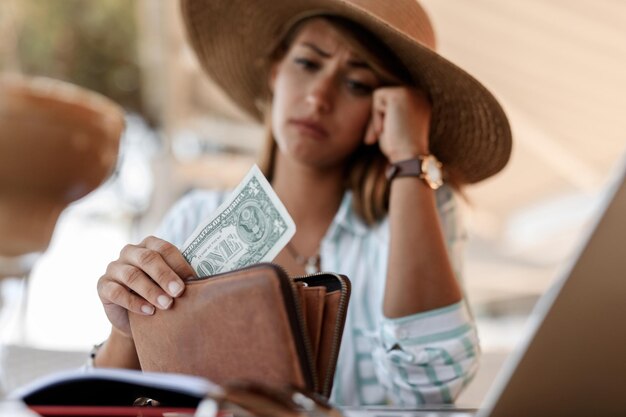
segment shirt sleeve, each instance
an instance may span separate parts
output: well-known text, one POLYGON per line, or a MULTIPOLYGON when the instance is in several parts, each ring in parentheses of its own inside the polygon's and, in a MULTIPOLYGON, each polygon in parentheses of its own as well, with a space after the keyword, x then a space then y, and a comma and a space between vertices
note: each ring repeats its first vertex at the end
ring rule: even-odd
POLYGON ((478 365, 479 346, 475 327, 464 301, 446 307, 396 319, 383 319, 380 329, 379 342, 373 354, 378 378, 387 389, 390 400, 396 404, 409 405, 435 403, 452 403, 476 372, 478 365))
MULTIPOLYGON (((404 317, 391 319, 382 317, 378 331, 373 356, 377 377, 386 389, 390 401, 395 404, 406 405, 414 405, 434 403, 452 403, 474 376, 478 368, 480 349, 475 322, 466 303, 463 299, 460 303, 404 317)), ((445 189, 437 195, 437 204, 447 246, 453 269, 457 278, 462 285, 462 263, 463 249, 466 238, 465 230, 461 226, 458 208, 455 198, 450 189, 445 189)))

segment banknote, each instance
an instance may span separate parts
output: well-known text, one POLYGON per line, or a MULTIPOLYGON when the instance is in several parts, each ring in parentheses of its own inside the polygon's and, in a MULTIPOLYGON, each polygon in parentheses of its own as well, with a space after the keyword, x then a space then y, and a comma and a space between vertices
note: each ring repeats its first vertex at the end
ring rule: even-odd
POLYGON ((284 206, 258 167, 254 165, 224 203, 207 219, 198 226, 182 247, 183 255, 199 276, 206 276, 229 271, 260 262, 272 261, 294 235, 296 230, 295 224, 284 206))

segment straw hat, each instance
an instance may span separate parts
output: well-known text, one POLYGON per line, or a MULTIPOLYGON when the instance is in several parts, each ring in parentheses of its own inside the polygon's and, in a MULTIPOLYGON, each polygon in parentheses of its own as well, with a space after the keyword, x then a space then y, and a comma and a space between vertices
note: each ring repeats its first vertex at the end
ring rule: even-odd
POLYGON ((474 78, 435 52, 435 36, 428 17, 416 0, 182 0, 182 12, 189 39, 203 69, 240 107, 260 122, 264 116, 257 103, 267 95, 267 76, 259 71, 259 61, 270 53, 265 49, 276 44, 278 38, 295 22, 304 17, 319 15, 335 15, 354 21, 375 35, 394 52, 407 68, 418 85, 427 90, 433 104, 430 137, 430 151, 464 183, 475 183, 500 171, 507 163, 511 152, 512 142, 510 127, 504 111, 490 92, 474 78))

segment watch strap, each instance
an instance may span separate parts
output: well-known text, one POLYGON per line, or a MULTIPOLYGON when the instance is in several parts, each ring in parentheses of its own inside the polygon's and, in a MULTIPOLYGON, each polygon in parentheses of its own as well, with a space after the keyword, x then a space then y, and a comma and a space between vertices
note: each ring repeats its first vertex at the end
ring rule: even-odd
POLYGON ((418 157, 412 159, 404 160, 393 163, 387 168, 386 173, 386 178, 390 181, 397 177, 403 177, 410 176, 421 177, 423 173, 422 169, 422 165, 423 157, 418 157))
POLYGON ((442 165, 434 155, 422 155, 415 158, 396 162, 390 165, 386 172, 386 176, 389 181, 399 177, 416 177, 422 179, 431 189, 435 190, 442 186, 443 182, 443 178, 442 165))

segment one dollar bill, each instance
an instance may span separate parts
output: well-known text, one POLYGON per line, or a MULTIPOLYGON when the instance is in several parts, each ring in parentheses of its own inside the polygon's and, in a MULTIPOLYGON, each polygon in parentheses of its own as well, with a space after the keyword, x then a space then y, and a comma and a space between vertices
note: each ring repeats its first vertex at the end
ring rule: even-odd
POLYGON ((197 228, 183 246, 182 254, 199 276, 206 276, 241 268, 255 263, 272 261, 294 235, 296 230, 295 224, 269 183, 255 164, 230 196, 216 211, 197 228))

